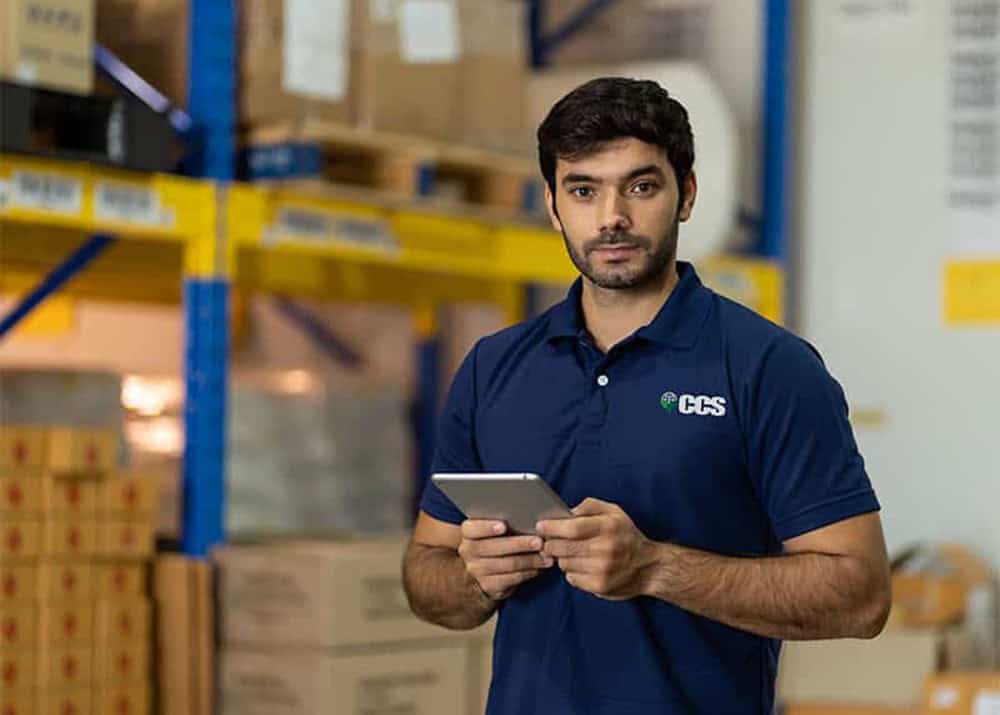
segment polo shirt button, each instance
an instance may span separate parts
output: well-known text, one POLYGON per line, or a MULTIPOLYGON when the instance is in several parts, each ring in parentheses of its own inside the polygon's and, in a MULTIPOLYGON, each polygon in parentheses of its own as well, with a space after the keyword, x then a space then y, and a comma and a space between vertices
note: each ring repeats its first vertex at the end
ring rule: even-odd
POLYGON ((602 374, 597 377, 597 384, 602 387, 607 386, 609 382, 608 375, 602 374))

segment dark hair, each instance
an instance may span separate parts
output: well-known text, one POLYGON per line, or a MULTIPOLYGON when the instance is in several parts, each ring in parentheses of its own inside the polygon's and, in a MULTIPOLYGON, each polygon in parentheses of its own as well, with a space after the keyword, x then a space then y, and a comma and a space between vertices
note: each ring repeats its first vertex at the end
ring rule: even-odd
POLYGON ((630 136, 663 148, 674 171, 681 199, 684 193, 684 183, 694 163, 694 141, 686 109, 656 82, 615 77, 592 79, 573 90, 554 105, 537 130, 540 169, 554 196, 556 167, 559 158, 572 160, 600 150, 604 145, 630 136))

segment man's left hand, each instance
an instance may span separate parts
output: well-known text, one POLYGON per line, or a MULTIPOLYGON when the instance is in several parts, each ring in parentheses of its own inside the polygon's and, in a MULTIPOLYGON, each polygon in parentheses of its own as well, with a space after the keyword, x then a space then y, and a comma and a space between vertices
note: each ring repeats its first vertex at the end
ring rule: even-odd
POLYGON ((629 517, 618 505, 589 497, 573 509, 574 518, 541 521, 535 528, 545 542, 542 552, 554 557, 571 585, 605 599, 619 601, 643 595, 648 582, 648 572, 656 562, 656 544, 645 537, 629 517))

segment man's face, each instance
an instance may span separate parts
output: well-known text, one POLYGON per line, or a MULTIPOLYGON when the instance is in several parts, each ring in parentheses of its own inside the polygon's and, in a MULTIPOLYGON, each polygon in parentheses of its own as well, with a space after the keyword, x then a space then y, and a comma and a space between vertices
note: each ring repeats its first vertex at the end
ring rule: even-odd
POLYGON ((627 289, 645 286, 663 274, 675 257, 679 223, 690 218, 696 192, 696 183, 693 170, 686 181, 685 201, 678 206, 679 192, 673 169, 661 148, 634 138, 628 138, 604 146, 599 151, 574 161, 558 160, 556 170, 555 204, 559 217, 553 211, 553 195, 547 187, 546 197, 553 226, 562 232, 571 259, 584 276, 599 287, 609 289, 627 289))

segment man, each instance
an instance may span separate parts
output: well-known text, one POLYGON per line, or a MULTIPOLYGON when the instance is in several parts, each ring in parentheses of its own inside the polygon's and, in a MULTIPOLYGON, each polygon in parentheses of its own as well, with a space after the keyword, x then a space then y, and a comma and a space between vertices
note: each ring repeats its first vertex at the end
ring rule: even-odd
POLYGON ((434 485, 427 487, 403 571, 411 607, 421 618, 454 629, 472 629, 498 611, 489 714, 643 714, 770 715, 780 639, 871 638, 882 630, 889 608, 889 576, 876 500, 852 435, 843 393, 812 348, 799 338, 702 286, 691 265, 675 262, 679 223, 689 220, 697 192, 692 134, 685 109, 654 82, 609 78, 585 83, 556 104, 537 132, 550 215, 581 275, 565 300, 537 318, 478 341, 454 379, 441 422, 435 472, 536 472, 574 507, 574 518, 539 523, 537 536, 507 535, 504 524, 466 519, 434 485))

